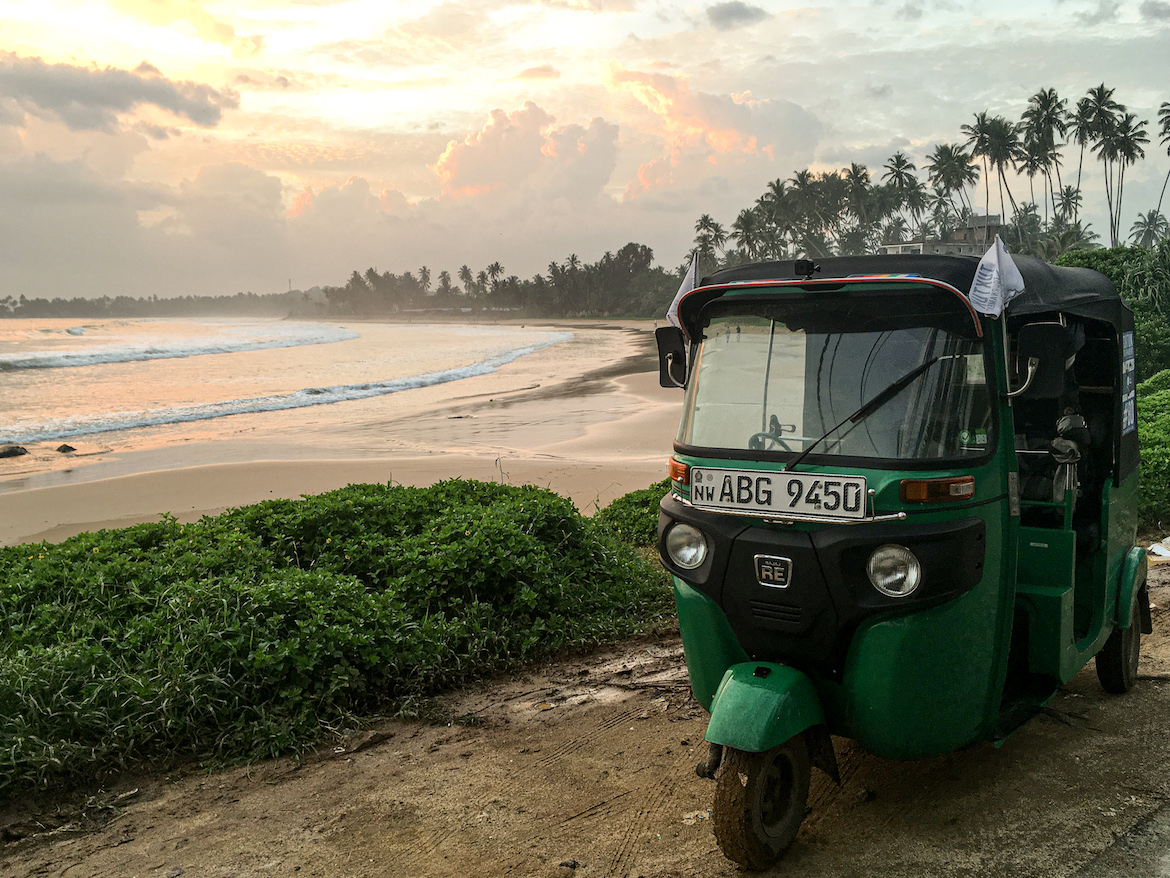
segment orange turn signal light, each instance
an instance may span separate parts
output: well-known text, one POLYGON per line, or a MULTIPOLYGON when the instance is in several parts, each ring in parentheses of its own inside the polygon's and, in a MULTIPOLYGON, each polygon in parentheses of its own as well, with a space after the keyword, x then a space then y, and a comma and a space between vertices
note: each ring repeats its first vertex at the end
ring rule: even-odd
POLYGON ((689 465, 682 462, 672 457, 669 462, 669 474, 671 481, 685 485, 689 485, 689 465))
POLYGON ((905 479, 900 482, 900 496, 902 501, 924 503, 959 501, 973 498, 975 491, 975 480, 973 476, 928 479, 905 479))

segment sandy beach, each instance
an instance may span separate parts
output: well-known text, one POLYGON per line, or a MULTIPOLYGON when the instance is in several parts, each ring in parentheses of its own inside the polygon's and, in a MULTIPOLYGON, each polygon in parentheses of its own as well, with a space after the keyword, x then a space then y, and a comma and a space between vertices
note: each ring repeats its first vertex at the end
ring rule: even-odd
POLYGON ((222 436, 212 439, 180 429, 157 431, 145 448, 140 441, 127 451, 116 434, 73 443, 78 451, 61 456, 53 443, 29 447, 30 455, 0 462, 0 544, 61 540, 80 532, 125 526, 171 514, 184 521, 270 498, 294 498, 360 482, 391 482, 419 486, 455 477, 540 485, 571 498, 583 512, 590 513, 618 496, 663 478, 681 404, 681 392, 658 387, 652 323, 644 321, 541 323, 538 328, 573 332, 572 340, 511 362, 492 374, 388 396, 304 410, 225 417, 222 436))

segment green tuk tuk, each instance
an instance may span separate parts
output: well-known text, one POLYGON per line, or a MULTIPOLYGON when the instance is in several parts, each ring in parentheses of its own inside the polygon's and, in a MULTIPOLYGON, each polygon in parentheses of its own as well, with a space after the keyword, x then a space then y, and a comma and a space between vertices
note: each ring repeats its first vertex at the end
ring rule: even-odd
POLYGON ((1105 277, 1017 256, 1024 289, 999 317, 977 313, 969 295, 980 261, 977 256, 892 255, 752 264, 718 271, 677 299, 677 325, 658 329, 661 384, 685 386, 685 402, 671 464, 671 492, 660 504, 659 547, 662 562, 671 573, 692 693, 710 713, 707 759, 696 770, 716 781, 712 824, 722 852, 743 867, 765 869, 792 844, 805 813, 812 765, 839 781, 831 735, 849 737, 877 756, 910 761, 1005 737, 1043 707, 1092 657, 1104 689, 1123 694, 1135 683, 1142 632, 1151 632, 1145 552, 1135 545, 1138 470, 1132 313, 1105 277))

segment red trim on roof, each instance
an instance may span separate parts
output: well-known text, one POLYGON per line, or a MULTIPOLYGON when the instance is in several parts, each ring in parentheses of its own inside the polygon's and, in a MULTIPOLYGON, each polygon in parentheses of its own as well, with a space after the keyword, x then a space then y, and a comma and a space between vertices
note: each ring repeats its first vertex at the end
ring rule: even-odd
POLYGON ((686 293, 679 301, 679 311, 688 296, 698 292, 708 292, 714 290, 739 290, 757 288, 782 287, 807 287, 811 285, 839 286, 843 284, 872 283, 877 282, 907 284, 925 284, 949 291, 959 298, 970 314, 978 337, 983 338, 982 326, 978 314, 965 294, 948 283, 925 277, 904 276, 894 277, 887 275, 853 275, 847 278, 831 278, 745 281, 696 287, 686 293))

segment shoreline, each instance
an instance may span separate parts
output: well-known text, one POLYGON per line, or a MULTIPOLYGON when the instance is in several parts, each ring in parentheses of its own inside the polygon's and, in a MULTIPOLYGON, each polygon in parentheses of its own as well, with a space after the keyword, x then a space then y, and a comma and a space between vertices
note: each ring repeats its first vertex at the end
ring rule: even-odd
POLYGON ((434 388, 409 402, 351 401, 353 417, 343 433, 306 425, 293 413, 237 417, 255 422, 232 437, 209 441, 177 441, 137 451, 93 451, 94 461, 40 472, 14 473, 0 478, 0 545, 61 540, 78 533, 159 520, 164 513, 185 521, 268 499, 316 494, 356 482, 392 482, 419 487, 455 477, 540 485, 570 498, 587 515, 616 497, 664 478, 682 398, 678 391, 658 387, 653 335, 642 321, 583 326, 580 320, 561 324, 527 321, 529 327, 584 330, 578 343, 586 355, 558 351, 522 358, 489 375, 434 388), (587 358, 594 349, 611 361, 587 358), (469 392, 449 397, 456 384, 469 392))

